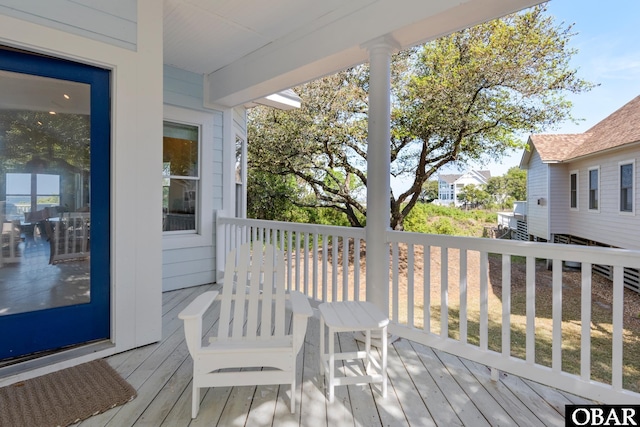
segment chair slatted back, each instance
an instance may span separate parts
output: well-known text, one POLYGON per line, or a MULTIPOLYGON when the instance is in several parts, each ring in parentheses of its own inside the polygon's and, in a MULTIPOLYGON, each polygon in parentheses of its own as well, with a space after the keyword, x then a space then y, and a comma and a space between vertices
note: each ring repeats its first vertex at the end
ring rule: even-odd
POLYGON ((228 254, 225 267, 225 273, 221 299, 220 318, 218 328, 217 341, 234 340, 257 340, 274 338, 281 338, 285 336, 285 306, 288 295, 285 290, 285 267, 283 255, 271 245, 262 246, 258 243, 252 248, 251 243, 246 243, 228 254))

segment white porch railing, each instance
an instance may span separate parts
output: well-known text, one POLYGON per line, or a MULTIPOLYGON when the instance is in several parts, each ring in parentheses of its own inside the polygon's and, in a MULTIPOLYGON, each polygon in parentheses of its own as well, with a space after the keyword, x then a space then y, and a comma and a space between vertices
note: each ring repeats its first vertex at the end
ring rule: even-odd
POLYGON ((232 249, 247 241, 258 241, 271 243, 283 251, 287 266, 287 288, 300 291, 316 302, 333 301, 365 300, 364 271, 364 264, 360 262, 360 254, 364 249, 365 229, 355 228, 295 223, 217 217, 217 264, 218 274, 223 269, 226 254, 232 249))
MULTIPOLYGON (((638 345, 625 348, 623 304, 624 293, 623 268, 640 266, 640 251, 447 236, 388 231, 390 274, 389 278, 391 333, 482 363, 492 368, 513 374, 605 403, 640 403, 637 366, 626 365, 625 360, 640 351, 638 345), (613 265, 614 276, 610 316, 607 324, 594 324, 592 289, 592 264, 613 265), (577 274, 580 288, 580 301, 563 298, 563 286, 568 274, 577 274), (570 304, 580 304, 579 318, 563 319, 563 310, 570 304), (563 272, 564 261, 581 262, 581 273, 563 272), (607 345, 607 360, 592 360, 593 349, 607 345), (553 270, 549 273, 543 260, 552 260, 553 270), (548 284, 539 278, 550 275, 548 284), (595 336, 596 329, 607 330, 595 336)), ((266 221, 218 218, 218 266, 224 265, 224 255, 233 247, 247 240, 271 242, 284 251, 287 262, 289 288, 302 291, 315 302, 365 299, 364 229, 266 221)))

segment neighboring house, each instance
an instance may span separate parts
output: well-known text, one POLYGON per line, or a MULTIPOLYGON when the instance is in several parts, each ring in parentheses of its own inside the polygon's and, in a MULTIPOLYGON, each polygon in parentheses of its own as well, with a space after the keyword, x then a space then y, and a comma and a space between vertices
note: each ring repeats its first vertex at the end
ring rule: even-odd
MULTIPOLYGON (((392 52, 540 3, 535 0, 472 0, 454 3, 416 0, 389 0, 349 2, 300 0, 218 2, 194 0, 59 0, 55 2, 0 0, 0 112, 39 138, 16 140, 18 131, 5 138, 6 129, 1 128, 0 200, 26 198, 30 211, 44 211, 40 196, 54 199, 59 207, 90 224, 90 256, 82 273, 88 283, 78 301, 60 294, 63 307, 42 304, 33 291, 19 300, 4 293, 0 308, 0 360, 13 359, 0 367, 0 384, 15 381, 159 341, 162 335, 162 291, 216 281, 216 216, 243 216, 246 173, 246 109, 258 103, 292 109, 301 101, 286 89, 369 60, 371 67, 370 123, 388 124, 389 62, 392 52), (77 127, 47 128, 46 118, 66 115, 77 120, 77 127), (35 153, 60 151, 59 141, 67 143, 68 158, 52 155, 42 163, 35 153), (24 188, 6 182, 30 175, 24 188), (23 302, 35 304, 15 315, 16 306, 23 302), (39 179, 53 176, 54 185, 45 186, 39 179), (19 358, 41 351, 49 357, 19 358), (59 132, 54 141, 45 131, 59 132), (4 148, 13 143, 11 154, 4 148)), ((45 271, 61 268, 44 263, 43 269, 20 272, 29 265, 12 260, 0 266, 2 285, 20 285, 31 276, 52 279, 45 271)), ((376 194, 376 204, 388 204, 388 153, 373 155, 382 162, 370 165, 371 178, 380 173, 383 179, 371 179, 370 194, 376 194)), ((17 218, 5 207, 8 235, 7 251, 16 249, 11 237, 15 225, 38 248, 37 227, 25 218, 17 218)), ((378 152, 388 139, 384 126, 369 131, 373 149, 378 152)), ((379 218, 368 218, 368 223, 385 225, 384 208, 379 218)), ((53 289, 46 289, 37 296, 54 295, 53 289)), ((53 221, 45 215, 39 221, 53 221)))
POLYGON ((531 135, 528 142, 529 148, 523 155, 520 167, 527 170, 527 187, 528 201, 527 224, 529 237, 533 240, 607 246, 630 249, 640 249, 640 241, 636 238, 640 233, 640 221, 637 215, 638 193, 638 176, 636 169, 640 162, 640 96, 638 96, 584 133, 580 134, 531 135))
POLYGON ((439 193, 438 200, 434 201, 436 203, 442 205, 450 205, 461 206, 463 203, 458 200, 458 196, 466 185, 476 185, 474 186, 486 185, 491 176, 490 170, 481 170, 479 171, 473 170, 462 174, 441 174, 438 178, 438 185, 439 193))

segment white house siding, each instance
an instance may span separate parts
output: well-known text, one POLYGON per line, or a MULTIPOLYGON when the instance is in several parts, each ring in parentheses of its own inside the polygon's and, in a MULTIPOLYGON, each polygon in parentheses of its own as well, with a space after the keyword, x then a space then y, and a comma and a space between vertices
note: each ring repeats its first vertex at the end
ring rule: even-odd
POLYGON ((161 311, 162 304, 160 288, 162 256, 161 249, 161 193, 159 165, 162 161, 161 141, 162 137, 162 3, 152 0, 104 2, 104 7, 111 8, 111 4, 133 6, 133 15, 140 17, 132 26, 137 29, 137 39, 133 30, 129 43, 138 46, 135 50, 124 48, 115 43, 105 43, 87 35, 117 24, 123 20, 97 10, 94 14, 78 14, 80 1, 0 1, 0 3, 0 44, 27 50, 31 50, 61 58, 79 61, 112 70, 112 124, 111 267, 112 347, 80 357, 64 359, 71 356, 60 355, 57 362, 19 375, 22 379, 158 341, 162 333, 161 311), (38 12, 39 19, 33 16, 17 18, 18 12, 27 8, 38 12), (75 31, 67 25, 60 30, 62 17, 75 21, 75 31))
POLYGON ((534 148, 529 162, 527 172, 528 176, 527 183, 527 219, 528 233, 539 238, 545 239, 549 239, 549 169, 547 164, 542 163, 540 156, 534 148))
POLYGON ((0 14, 17 18, 91 39, 104 42, 135 51, 137 44, 137 2, 132 0, 32 0, 0 0, 0 14))
POLYGON ((569 224, 567 233, 576 236, 613 246, 631 249, 640 249, 640 240, 636 237, 640 235, 640 218, 638 214, 638 188, 639 182, 637 169, 635 173, 634 189, 635 193, 634 204, 635 214, 619 213, 619 162, 624 161, 635 160, 635 169, 639 166, 640 158, 637 148, 620 150, 607 154, 602 154, 568 164, 568 170, 579 170, 579 211, 568 210, 569 224), (600 191, 599 212, 595 212, 588 209, 588 168, 600 166, 600 191))
MULTIPOLYGON (((162 287, 165 291, 214 282, 216 262, 214 212, 222 208, 223 168, 223 111, 207 109, 203 105, 203 81, 202 76, 170 66, 164 66, 164 104, 186 109, 187 116, 192 109, 193 116, 203 118, 212 125, 211 139, 202 141, 202 210, 200 235, 164 236, 163 241, 162 287)), ((203 139, 207 137, 203 132, 203 139)))
POLYGON ((550 221, 549 225, 551 234, 564 234, 569 226, 569 218, 567 214, 570 206, 570 188, 569 171, 566 165, 562 164, 548 164, 549 180, 549 202, 548 206, 550 211, 550 221))

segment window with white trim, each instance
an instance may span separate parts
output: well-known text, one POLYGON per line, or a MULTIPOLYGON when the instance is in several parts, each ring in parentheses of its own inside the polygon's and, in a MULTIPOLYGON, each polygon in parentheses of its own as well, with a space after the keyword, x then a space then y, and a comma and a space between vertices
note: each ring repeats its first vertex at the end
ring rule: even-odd
POLYGON ((633 212, 634 186, 634 162, 619 163, 619 173, 620 195, 620 212, 633 212))
POLYGON ((195 125, 165 121, 163 128, 163 232, 195 233, 199 222, 197 216, 198 210, 200 173, 199 154, 200 128, 195 125))
POLYGON ((246 139, 236 134, 236 140, 235 144, 236 150, 235 180, 236 186, 235 184, 236 211, 235 213, 237 218, 246 218, 246 185, 247 175, 246 166, 247 152, 246 139))
POLYGON ((590 168, 588 172, 589 172, 589 210, 599 210, 599 167, 594 168, 590 168))

